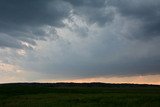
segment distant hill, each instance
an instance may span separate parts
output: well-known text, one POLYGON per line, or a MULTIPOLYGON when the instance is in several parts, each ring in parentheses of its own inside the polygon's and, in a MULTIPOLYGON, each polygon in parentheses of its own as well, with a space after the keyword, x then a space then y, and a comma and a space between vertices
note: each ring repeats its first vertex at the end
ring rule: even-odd
POLYGON ((128 88, 132 88, 136 87, 134 88, 141 87, 159 87, 160 89, 160 85, 143 84, 126 84, 128 83, 123 84, 119 84, 105 83, 96 82, 88 83, 70 83, 61 82, 57 83, 10 83, 0 84, 0 87, 5 86, 38 86, 53 87, 63 87, 61 88, 66 87, 66 88, 69 87, 89 87, 93 88, 96 87, 94 88, 99 87, 104 87, 119 88, 126 88, 124 87, 128 88))

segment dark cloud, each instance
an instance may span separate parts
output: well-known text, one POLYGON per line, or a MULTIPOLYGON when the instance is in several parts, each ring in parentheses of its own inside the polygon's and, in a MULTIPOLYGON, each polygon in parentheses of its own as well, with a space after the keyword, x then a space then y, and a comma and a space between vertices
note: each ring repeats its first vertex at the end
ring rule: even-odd
MULTIPOLYGON (((156 74, 160 74, 160 49, 159 51, 160 43, 160 0, 0 0, 0 47, 4 48, 6 47, 22 49, 23 48, 28 48, 25 44, 25 42, 29 44, 30 48, 33 46, 40 45, 35 51, 26 50, 26 55, 20 59, 14 60, 13 62, 28 71, 32 71, 40 73, 48 74, 54 77, 55 74, 68 78, 76 76, 79 77, 85 77, 102 75, 123 75, 156 74), (46 39, 57 38, 58 33, 60 38, 55 41, 48 41, 46 39), (37 40, 43 40, 38 44, 37 40)), ((14 59, 14 55, 10 60, 14 59)), ((57 75, 55 78, 59 78, 57 75)), ((2 61, 4 60, 1 56, 2 61)))
MULTIPOLYGON (((107 23, 112 23, 116 14, 120 14, 128 20, 134 20, 137 24, 129 25, 126 29, 131 34, 123 33, 129 38, 135 38, 143 40, 147 40, 151 38, 156 37, 160 35, 160 2, 157 0, 152 1, 148 0, 147 1, 141 0, 143 1, 131 0, 132 1, 126 0, 75 0, 44 0, 16 0, 0 0, 0 33, 3 33, 14 38, 18 42, 22 41, 27 42, 32 45, 36 45, 35 40, 46 40, 46 37, 50 36, 42 27, 46 26, 57 27, 64 27, 63 19, 68 18, 72 15, 77 15, 86 19, 87 23, 93 24, 96 23, 103 27, 107 23), (138 28, 133 29, 132 30, 133 26, 138 28)), ((7 44, 10 42, 6 42, 5 46, 11 46, 7 44)))
POLYGON ((131 21, 134 20, 135 24, 131 25, 131 24, 126 28, 130 33, 130 35, 127 34, 129 33, 124 34, 126 37, 131 38, 142 40, 149 40, 155 37, 160 36, 160 4, 159 0, 152 0, 154 1, 148 0, 140 0, 142 1, 136 0, 92 0, 64 0, 72 4, 75 14, 77 14, 81 16, 82 17, 86 18, 87 22, 93 23, 97 23, 99 25, 103 27, 106 23, 112 23, 113 19, 114 21, 115 14, 119 14, 123 16, 127 20, 131 21), (136 28, 134 29, 133 30, 133 25, 136 28))
POLYGON ((70 11, 66 4, 64 2, 53 0, 55 1, 49 0, 37 0, 35 1, 31 0, 25 1, 27 0, 11 0, 13 1, 7 0, 1 0, 0 3, 0 7, 1 19, 0 17, 1 22, 6 23, 22 25, 28 26, 33 25, 31 26, 45 25, 49 25, 60 26, 64 24, 61 21, 63 18, 67 16, 69 11, 70 11), (63 8, 60 7, 63 6, 63 8))
POLYGON ((130 32, 133 34, 129 35, 125 34, 127 36, 125 37, 129 36, 128 38, 134 38, 142 40, 146 40, 151 39, 155 37, 160 36, 160 2, 157 0, 152 0, 154 1, 148 0, 140 0, 142 1, 134 0, 91 0, 77 0, 79 1, 71 0, 66 0, 69 2, 73 5, 76 14, 79 14, 84 17, 89 21, 87 22, 96 23, 100 25, 104 25, 107 22, 111 23, 114 19, 114 15, 116 14, 120 14, 128 20, 135 20, 135 23, 140 23, 136 25, 131 25, 126 29, 131 29, 133 30, 130 32), (138 27, 137 28, 139 29, 133 29, 132 28, 132 26, 138 27), (116 13, 115 10, 114 10, 116 7, 116 13))
MULTIPOLYGON (((63 19, 68 17, 70 10, 70 5, 65 2, 64 2, 57 0, 12 0, 1 0, 0 3, 0 31, 1 33, 5 33, 7 35, 11 37, 9 38, 14 38, 17 42, 22 41, 30 43, 33 45, 35 45, 36 44, 34 40, 41 40, 45 39, 46 35, 46 31, 40 27, 46 26, 59 27, 64 26, 63 22, 62 21, 63 19)), ((4 42, 5 46, 9 47, 11 45, 8 45, 9 41, 8 42, 4 42)))
POLYGON ((5 34, 1 34, 0 32, 0 46, 5 48, 6 47, 18 48, 22 48, 22 44, 18 41, 12 37, 5 34))
MULTIPOLYGON (((117 25, 112 27, 106 25, 100 32, 94 33, 92 32, 98 27, 92 28, 88 31, 88 35, 93 35, 85 38, 74 38, 74 36, 69 36, 66 34, 62 35, 68 37, 64 40, 57 40, 53 45, 47 45, 47 49, 42 50, 42 52, 38 50, 39 55, 35 54, 29 55, 30 62, 26 60, 23 65, 28 71, 32 70, 46 74, 46 73, 51 75, 51 77, 56 78, 63 77, 68 79, 73 77, 78 78, 84 77, 103 76, 118 76, 122 75, 124 76, 137 75, 141 75, 160 74, 160 53, 159 48, 160 44, 158 38, 147 42, 137 41, 133 41, 129 39, 123 39, 123 35, 117 35, 121 30, 121 24, 117 29, 117 25), (114 29, 116 29, 118 32, 115 33, 114 29), (58 74, 60 76, 54 76, 58 74), (66 43, 69 41, 70 44, 66 43), (117 38, 120 36, 121 38, 117 38)), ((72 30, 73 34, 79 32, 76 30, 72 30)), ((66 29, 63 30, 66 31, 66 29)), ((81 35, 81 33, 78 34, 81 35)))
POLYGON ((72 5, 77 7, 78 6, 83 6, 94 7, 97 8, 95 7, 100 7, 100 8, 104 6, 105 6, 106 0, 75 0, 77 1, 73 0, 63 0, 66 1, 72 4, 72 5))
MULTIPOLYGON (((155 37, 160 36, 160 5, 160 1, 158 0, 140 0, 142 1, 136 0, 115 0, 111 2, 110 1, 110 6, 111 5, 117 8, 118 13, 119 13, 124 17, 129 20, 135 20, 135 24, 136 22, 137 24, 138 31, 137 28, 135 31, 134 28, 131 35, 132 37, 130 38, 135 38, 143 40, 146 40, 151 39, 155 37)), ((133 27, 132 26, 132 25, 129 26, 133 27)))
POLYGON ((72 4, 74 11, 73 9, 74 13, 75 14, 80 15, 82 17, 86 18, 87 22, 88 22, 92 24, 96 23, 101 26, 105 25, 106 22, 111 22, 114 18, 114 11, 112 9, 108 8, 105 7, 109 7, 108 5, 108 1, 106 0, 75 0, 77 1, 73 0, 64 0, 72 4))

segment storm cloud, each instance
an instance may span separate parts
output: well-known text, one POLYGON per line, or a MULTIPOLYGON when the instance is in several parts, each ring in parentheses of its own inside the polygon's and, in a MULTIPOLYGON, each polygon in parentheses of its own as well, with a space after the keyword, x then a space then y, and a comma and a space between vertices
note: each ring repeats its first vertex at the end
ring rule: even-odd
MULTIPOLYGON (((10 36, 10 38, 12 38, 18 40, 13 42, 19 42, 21 41, 29 43, 33 45, 36 45, 35 40, 45 40, 46 35, 47 37, 47 32, 51 31, 53 34, 53 30, 55 30, 50 28, 51 27, 60 27, 64 26, 62 20, 68 16, 70 12, 70 8, 68 3, 57 0, 35 0, 37 1, 29 0, 28 1, 22 0, 12 0, 14 1, 8 0, 1 0, 0 3, 0 32, 10 36)), ((6 44, 4 43, 0 45, 2 46, 13 47, 15 46, 11 43, 10 45, 9 42, 6 37, 6 44)), ((17 48, 17 46, 14 47, 17 48)))
POLYGON ((48 74, 47 78, 76 78, 103 76, 107 75, 110 76, 124 76, 141 75, 160 74, 160 6, 160 0, 0 0, 0 42, 1 54, 0 61, 11 64, 17 65, 28 72, 36 72, 42 74, 48 74), (15 53, 10 56, 14 51, 15 53), (9 48, 9 51, 5 50, 9 48), (9 54, 3 54, 7 52, 9 54))

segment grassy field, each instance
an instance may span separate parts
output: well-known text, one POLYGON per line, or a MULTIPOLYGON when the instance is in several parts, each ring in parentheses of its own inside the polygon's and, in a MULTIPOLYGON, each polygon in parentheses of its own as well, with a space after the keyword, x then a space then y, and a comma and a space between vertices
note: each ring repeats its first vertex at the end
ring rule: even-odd
POLYGON ((109 87, 99 87, 101 86, 87 87, 80 86, 72 87, 68 87, 63 86, 59 87, 55 87, 47 85, 32 85, 12 84, 3 84, 5 85, 0 85, 0 107, 160 107, 160 87, 151 87, 153 86, 147 87, 137 87, 139 86, 133 87, 126 87, 120 86, 122 87, 116 87, 116 85, 109 87))

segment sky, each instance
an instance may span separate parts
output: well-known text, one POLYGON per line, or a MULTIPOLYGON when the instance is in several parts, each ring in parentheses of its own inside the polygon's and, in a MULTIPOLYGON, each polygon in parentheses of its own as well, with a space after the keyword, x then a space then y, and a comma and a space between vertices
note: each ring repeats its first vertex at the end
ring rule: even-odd
POLYGON ((0 0, 0 83, 17 82, 95 82, 118 83, 160 84, 160 0, 0 0))

